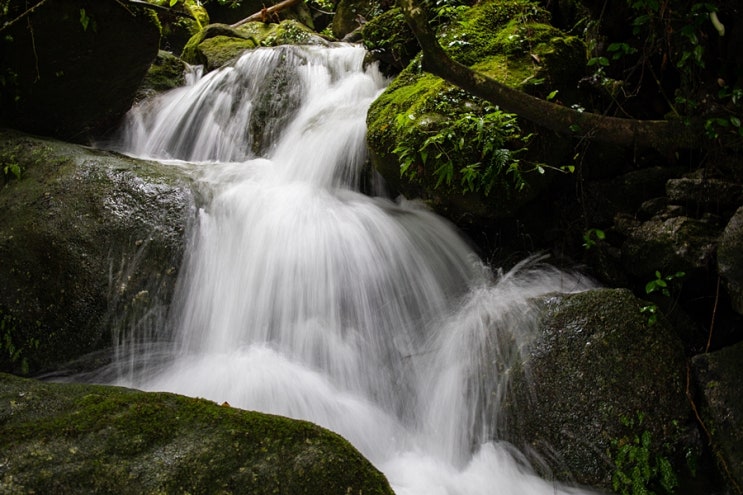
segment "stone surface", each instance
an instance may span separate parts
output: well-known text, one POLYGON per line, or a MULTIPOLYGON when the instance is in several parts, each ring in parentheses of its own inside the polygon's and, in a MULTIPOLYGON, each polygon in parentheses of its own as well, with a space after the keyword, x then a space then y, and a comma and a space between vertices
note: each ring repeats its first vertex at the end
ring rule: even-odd
POLYGON ((560 480, 574 480, 582 484, 612 488, 617 443, 648 432, 652 441, 652 456, 669 458, 680 474, 685 468, 684 453, 688 445, 696 446, 696 431, 691 422, 691 412, 685 397, 685 360, 682 345, 662 318, 650 326, 648 315, 642 311, 644 303, 624 289, 597 289, 570 295, 557 295, 544 300, 540 334, 528 352, 523 368, 513 374, 510 397, 506 401, 501 436, 546 462, 551 471, 544 474, 560 480))
POLYGON ((383 475, 346 441, 336 434, 308 422, 220 406, 212 402, 164 393, 147 393, 115 387, 75 384, 51 384, 0 374, 0 436, 4 440, 0 456, 0 493, 49 493, 60 494, 99 493, 135 494, 174 493, 203 493, 313 495, 393 495, 383 475))
POLYGON ((190 179, 179 169, 89 148, 2 130, 0 134, 0 170, 9 165, 17 165, 22 177, 5 176, 0 195, 0 275, 0 317, 4 322, 2 339, 10 338, 18 355, 14 357, 7 345, 0 349, 0 370, 32 373, 55 368, 64 362, 111 345, 114 331, 137 325, 140 319, 164 317, 174 287, 184 248, 188 227, 195 217, 195 201, 190 179))
POLYGON ((712 353, 699 355, 692 360, 695 381, 701 398, 701 414, 718 463, 720 473, 725 477, 731 493, 738 494, 743 493, 743 397, 740 392, 740 387, 743 382, 743 344, 738 344, 712 353))
POLYGON ((740 207, 732 217, 725 228, 720 238, 717 253, 717 261, 718 271, 723 280, 731 300, 731 305, 736 312, 743 315, 743 207, 740 207))

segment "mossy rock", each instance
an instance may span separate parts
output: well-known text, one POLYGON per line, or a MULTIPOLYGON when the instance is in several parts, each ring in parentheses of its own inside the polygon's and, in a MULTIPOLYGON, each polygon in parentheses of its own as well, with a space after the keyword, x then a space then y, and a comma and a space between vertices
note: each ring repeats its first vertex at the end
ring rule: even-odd
POLYGON ((237 58, 246 50, 254 48, 259 44, 257 40, 241 33, 227 25, 217 24, 211 24, 195 35, 188 41, 184 47, 181 57, 185 62, 194 65, 203 65, 207 71, 215 69, 237 58))
POLYGON ((210 23, 209 15, 205 7, 196 0, 179 0, 174 6, 170 7, 170 0, 146 0, 153 4, 167 8, 171 11, 158 10, 157 14, 162 26, 162 37, 160 45, 161 49, 176 53, 180 53, 189 39, 210 23))
MULTIPOLYGON (((40 4, 20 22, 7 26, 0 41, 0 57, 3 61, 0 78, 5 81, 0 98, 0 125, 84 143, 115 126, 132 104, 137 90, 157 53, 160 39, 160 24, 151 9, 122 3, 116 0, 83 1, 79 0, 60 0, 40 4)), ((8 7, 12 13, 20 6, 25 11, 24 2, 13 0, 8 7)))
POLYGON ((629 471, 635 467, 631 461, 617 465, 618 449, 644 435, 648 437, 649 464, 653 465, 664 457, 680 479, 689 475, 686 455, 701 455, 701 445, 686 396, 686 361, 681 343, 662 317, 652 324, 642 308, 646 305, 625 289, 596 289, 580 293, 548 297, 540 302, 543 308, 539 335, 527 352, 523 365, 510 371, 512 381, 501 419, 501 437, 538 456, 550 469, 544 473, 559 480, 612 489, 612 477, 619 470, 629 471))
POLYGON ((0 493, 86 493, 149 494, 169 493, 364 495, 393 494, 384 476, 345 440, 336 434, 308 422, 220 406, 212 402, 165 393, 148 393, 121 388, 91 385, 46 383, 0 374, 0 435, 3 439, 0 473, 0 493))
POLYGON ((20 181, 13 175, 3 176, 0 198, 0 278, 3 282, 0 292, 0 371, 33 373, 58 369, 63 363, 112 345, 115 332, 124 332, 142 325, 156 325, 164 333, 164 319, 174 288, 183 253, 188 227, 195 217, 195 200, 191 180, 176 168, 76 145, 0 130, 0 170, 13 167, 21 176, 20 181))
POLYGON ((362 26, 362 36, 364 45, 369 52, 372 60, 378 61, 383 72, 387 74, 397 74, 403 70, 420 50, 416 40, 405 20, 399 8, 394 8, 375 17, 362 26))
MULTIPOLYGON (((556 171, 569 164, 572 154, 571 143, 526 121, 498 117, 499 110, 422 71, 419 59, 414 59, 371 106, 368 118, 370 154, 374 166, 393 188, 407 197, 421 197, 437 211, 461 225, 514 217, 542 193, 557 175, 556 171), (460 145, 453 141, 443 146, 438 135, 434 153, 430 138, 450 126, 456 127, 460 145), (492 121, 484 131, 473 126, 463 130, 459 124, 463 119, 492 121), (426 150, 427 154, 421 154, 411 163, 404 150, 426 150), (483 133, 502 134, 504 139, 490 141, 483 133), (450 171, 442 182, 442 170, 450 171)), ((566 35, 548 24, 550 14, 533 1, 511 0, 504 2, 481 2, 471 8, 460 8, 456 18, 443 27, 440 36, 441 43, 454 59, 511 87, 543 98, 554 92, 566 96, 572 93, 585 65, 585 47, 576 37, 566 35)))
POLYGON ((328 43, 305 25, 293 20, 287 20, 277 24, 268 24, 261 22, 250 22, 235 28, 220 24, 211 24, 188 41, 182 55, 183 60, 194 65, 203 65, 207 71, 213 70, 230 63, 239 58, 245 51, 262 46, 275 46, 285 44, 309 44, 324 45, 328 43))
POLYGON ((169 52, 161 50, 153 63, 150 67, 137 94, 137 101, 154 96, 155 94, 179 87, 185 84, 185 74, 188 66, 179 58, 169 52))

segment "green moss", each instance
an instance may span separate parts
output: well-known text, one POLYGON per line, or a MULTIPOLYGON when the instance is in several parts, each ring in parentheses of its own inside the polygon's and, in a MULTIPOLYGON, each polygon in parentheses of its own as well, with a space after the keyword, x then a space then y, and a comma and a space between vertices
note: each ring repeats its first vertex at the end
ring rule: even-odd
POLYGON ((394 8, 375 17, 365 24, 362 29, 362 35, 364 44, 374 60, 378 60, 382 65, 382 69, 389 73, 397 73, 407 66, 419 50, 417 43, 399 8, 394 8))
POLYGON ((121 388, 73 384, 47 384, 0 374, 0 435, 3 439, 3 477, 0 481, 0 492, 7 493, 13 487, 25 493, 162 493, 329 494, 392 494, 382 474, 374 468, 344 439, 311 423, 219 406, 211 402, 163 393, 145 393, 121 388))

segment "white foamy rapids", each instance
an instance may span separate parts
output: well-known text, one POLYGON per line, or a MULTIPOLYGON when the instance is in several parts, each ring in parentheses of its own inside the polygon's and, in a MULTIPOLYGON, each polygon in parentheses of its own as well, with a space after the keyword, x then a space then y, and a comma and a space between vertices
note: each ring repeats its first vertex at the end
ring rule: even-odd
MULTIPOLYGON (((386 474, 398 495, 554 494, 574 492, 536 477, 517 451, 495 438, 498 410, 507 386, 508 371, 533 339, 536 314, 530 299, 552 292, 580 290, 588 286, 577 277, 530 262, 494 278, 449 223, 416 204, 363 196, 356 187, 366 156, 364 120, 368 107, 386 83, 374 66, 363 67, 364 50, 343 44, 332 48, 298 47, 254 50, 231 67, 213 72, 132 111, 119 147, 129 153, 164 160, 198 162, 187 165, 213 198, 202 210, 172 306, 174 334, 170 356, 163 364, 162 346, 145 371, 123 372, 118 383, 150 390, 165 390, 315 422, 344 435, 386 474)), ((141 352, 146 336, 133 336, 130 354, 141 352)), ((149 358, 138 354, 137 366, 149 358)))

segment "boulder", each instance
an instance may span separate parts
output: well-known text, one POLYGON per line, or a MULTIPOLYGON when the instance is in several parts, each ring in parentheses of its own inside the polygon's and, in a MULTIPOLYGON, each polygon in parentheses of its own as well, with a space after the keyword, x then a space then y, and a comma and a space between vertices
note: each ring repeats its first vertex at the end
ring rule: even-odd
POLYGON ((186 80, 185 75, 188 68, 187 64, 170 52, 159 50, 158 55, 149 69, 141 85, 138 90, 136 97, 137 102, 154 96, 159 93, 184 85, 186 80))
POLYGON ((691 218, 679 214, 672 210, 667 210, 645 222, 635 222, 629 221, 622 223, 621 231, 627 236, 622 246, 622 255, 626 271, 644 281, 652 280, 656 271, 666 275, 682 271, 688 274, 696 270, 706 272, 712 267, 720 228, 712 220, 691 218))
POLYGON ((694 357, 692 361, 693 374, 698 391, 701 417, 721 474, 727 482, 730 493, 738 494, 743 493, 743 430, 743 397, 740 392, 740 385, 743 378, 743 344, 739 344, 711 353, 702 354, 694 357))
POLYGON ((383 475, 346 441, 336 434, 308 422, 236 409, 204 400, 163 393, 146 393, 122 388, 91 385, 46 383, 0 374, 0 434, 4 441, 0 456, 0 493, 53 493, 57 494, 100 493, 134 494, 153 493, 192 493, 346 495, 393 495, 383 475))
POLYGON ((190 179, 179 169, 77 145, 0 130, 0 169, 13 171, 3 176, 0 200, 0 278, 3 282, 0 292, 0 371, 33 373, 57 368, 63 363, 94 351, 110 347, 114 337, 124 338, 127 331, 141 325, 150 325, 160 331, 174 287, 184 248, 187 229, 195 216, 195 201, 190 179))
POLYGON ((724 283, 731 300, 731 305, 737 313, 743 315, 743 258, 741 254, 743 250, 743 207, 740 207, 729 221, 720 238, 717 253, 717 262, 718 272, 724 283))
POLYGON ((53 2, 38 2, 35 8, 26 10, 24 2, 11 0, 8 12, 11 24, 4 26, 0 43, 1 79, 5 81, 0 99, 0 125, 78 142, 89 142, 91 137, 114 126, 131 106, 138 88, 158 51, 160 32, 157 16, 149 9, 114 0, 87 2, 76 0, 60 0, 53 2))
POLYGON ((646 486, 661 482, 661 465, 671 465, 678 476, 685 473, 685 452, 700 448, 685 392, 686 363, 682 345, 663 318, 652 323, 643 307, 647 305, 624 289, 596 289, 580 293, 548 297, 539 303, 543 306, 539 335, 528 350, 523 365, 512 372, 512 380, 501 423, 501 437, 534 454, 548 477, 616 490, 626 486, 621 477, 639 466, 639 460, 620 459, 620 451, 623 447, 646 451, 648 469, 655 474, 646 486))
POLYGON ((236 28, 221 24, 212 24, 190 39, 183 50, 182 59, 193 65, 203 65, 206 71, 210 71, 237 60, 244 51, 263 46, 275 46, 285 44, 309 44, 324 45, 328 42, 300 22, 292 20, 287 20, 277 24, 268 24, 261 22, 249 22, 236 28))

